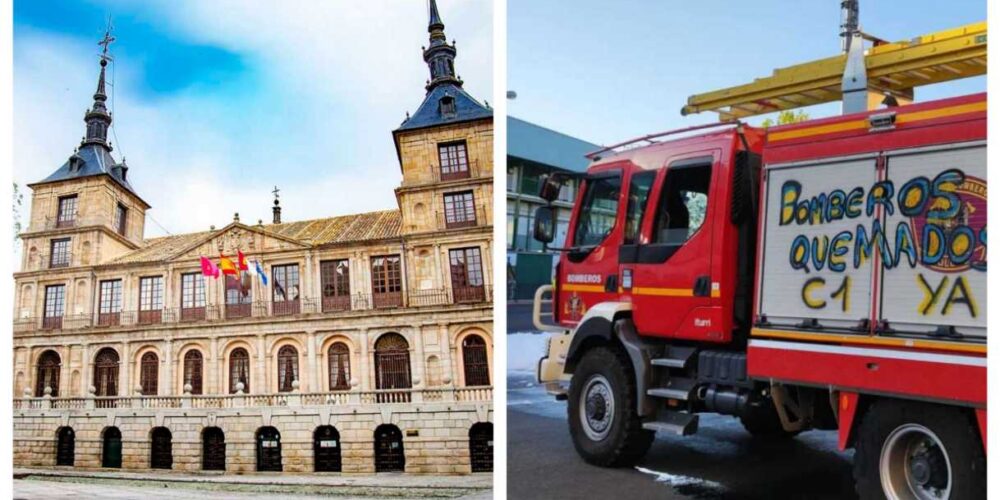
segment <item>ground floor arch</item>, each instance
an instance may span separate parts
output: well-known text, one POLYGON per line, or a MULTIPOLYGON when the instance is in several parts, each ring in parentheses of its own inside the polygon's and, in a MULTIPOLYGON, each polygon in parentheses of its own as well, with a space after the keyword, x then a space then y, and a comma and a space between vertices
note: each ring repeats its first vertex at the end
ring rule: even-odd
POLYGON ((60 427, 57 431, 56 458, 56 465, 61 466, 73 466, 75 461, 75 431, 70 427, 60 427))
POLYGON ((472 472, 491 472, 493 469, 493 427, 492 423, 486 422, 475 423, 470 429, 469 434, 469 443, 471 467, 472 472))
POLYGON ((339 431, 333 426, 326 425, 317 427, 314 432, 313 438, 314 460, 314 470, 317 472, 341 472, 342 468, 341 449, 341 444, 339 431))
POLYGON ((405 469, 405 458, 402 434, 397 426, 389 424, 384 424, 376 427, 374 444, 375 450, 375 468, 376 472, 403 472, 405 469))
POLYGON ((270 471, 275 472, 279 472, 283 470, 282 463, 281 438, 280 434, 276 428, 269 426, 258 428, 256 435, 256 459, 257 471, 262 472, 270 471))
POLYGON ((209 470, 224 471, 226 467, 226 445, 224 432, 219 427, 206 427, 202 433, 202 470, 209 470))
POLYGON ((122 436, 120 430, 116 427, 107 427, 102 434, 102 455, 101 466, 104 468, 121 468, 122 462, 122 436))
POLYGON ((151 430, 150 467, 156 469, 171 469, 173 464, 172 435, 169 429, 162 427, 156 427, 151 430))

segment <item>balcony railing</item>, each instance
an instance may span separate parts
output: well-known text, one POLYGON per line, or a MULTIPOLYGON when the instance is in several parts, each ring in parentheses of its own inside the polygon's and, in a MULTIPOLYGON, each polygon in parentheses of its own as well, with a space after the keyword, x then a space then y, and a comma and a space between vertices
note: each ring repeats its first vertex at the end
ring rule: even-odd
POLYGON ((478 387, 448 387, 407 389, 373 390, 366 391, 358 390, 310 393, 246 394, 204 395, 139 396, 35 397, 14 398, 12 407, 16 410, 81 410, 117 408, 122 409, 162 409, 185 408, 214 409, 260 407, 339 406, 397 404, 428 402, 491 402, 493 398, 492 386, 478 387))
POLYGON ((476 227, 485 227, 491 225, 491 217, 492 213, 485 204, 473 206, 473 214, 465 214, 464 217, 456 218, 454 214, 449 218, 444 209, 434 211, 435 223, 435 229, 454 229, 476 227))
POLYGON ((34 270, 53 269, 66 268, 71 266, 73 261, 71 252, 68 251, 64 253, 59 253, 54 255, 50 254, 39 254, 35 257, 36 261, 29 257, 28 270, 34 270))
POLYGON ((480 167, 478 159, 472 159, 468 161, 468 168, 463 171, 446 173, 441 171, 440 163, 431 165, 431 169, 438 173, 439 180, 443 182, 446 181, 457 180, 475 177, 480 177, 480 167))
POLYGON ((136 310, 94 314, 81 314, 47 317, 21 317, 13 321, 14 333, 24 333, 40 330, 67 330, 94 327, 105 328, 128 327, 140 325, 151 326, 166 324, 247 320, 252 318, 318 316, 340 315, 375 309, 438 307, 454 304, 492 303, 492 289, 489 285, 452 288, 438 288, 374 294, 360 293, 343 296, 318 298, 305 298, 293 301, 258 301, 244 304, 212 305, 202 307, 180 308, 141 311, 136 310))

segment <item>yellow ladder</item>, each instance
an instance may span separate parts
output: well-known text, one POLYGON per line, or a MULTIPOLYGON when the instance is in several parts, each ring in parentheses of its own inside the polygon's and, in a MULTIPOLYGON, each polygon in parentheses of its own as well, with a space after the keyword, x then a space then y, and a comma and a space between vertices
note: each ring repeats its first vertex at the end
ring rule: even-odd
MULTIPOLYGON (((914 87, 982 75, 987 73, 987 22, 980 22, 895 43, 876 44, 865 53, 869 92, 879 94, 888 93, 903 99, 912 99, 914 87)), ((681 113, 685 115, 709 111, 718 113, 720 121, 730 121, 750 116, 841 100, 841 82, 847 54, 835 56, 775 70, 771 76, 756 79, 751 83, 690 96, 681 113)))

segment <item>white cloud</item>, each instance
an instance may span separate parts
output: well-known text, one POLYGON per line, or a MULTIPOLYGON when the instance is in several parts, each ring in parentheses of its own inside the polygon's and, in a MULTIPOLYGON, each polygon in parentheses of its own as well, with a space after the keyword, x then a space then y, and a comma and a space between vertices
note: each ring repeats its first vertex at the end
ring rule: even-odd
MULTIPOLYGON (((154 207, 150 215, 174 234, 227 224, 238 210, 244 222, 270 221, 270 191, 276 183, 282 190, 283 219, 297 220, 396 207, 393 189, 401 179, 390 132, 400 123, 406 110, 414 111, 422 99, 427 70, 421 58, 420 46, 427 43, 425 1, 307 2, 210 2, 186 0, 154 5, 141 15, 193 42, 221 46, 246 58, 260 75, 260 99, 246 109, 233 108, 214 87, 200 84, 164 98, 143 99, 135 90, 142 75, 126 61, 117 61, 115 106, 116 132, 131 169, 129 177, 138 192, 154 207), (266 133, 278 127, 280 134, 266 133)), ((24 184, 42 179, 64 162, 84 131, 83 112, 90 105, 97 74, 93 43, 24 29, 15 41, 15 181, 24 184)), ((458 39, 458 68, 469 92, 481 99, 492 94, 492 5, 488 2, 477 0, 441 0, 439 4, 450 36, 458 39)), ((164 234, 155 223, 147 220, 147 236, 164 234)))

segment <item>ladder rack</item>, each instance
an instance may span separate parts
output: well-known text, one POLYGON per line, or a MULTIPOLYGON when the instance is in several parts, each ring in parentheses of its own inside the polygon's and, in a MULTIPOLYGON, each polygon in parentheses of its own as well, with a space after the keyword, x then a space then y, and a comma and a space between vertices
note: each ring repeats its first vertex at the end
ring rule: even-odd
MULTIPOLYGON (((981 22, 921 36, 908 41, 877 44, 868 49, 865 55, 869 91, 912 98, 914 87, 987 74, 987 22, 981 22)), ((775 70, 771 76, 756 79, 751 83, 691 96, 681 111, 682 115, 709 111, 718 113, 719 120, 725 122, 751 116, 841 100, 841 83, 847 56, 843 54, 775 70)))

